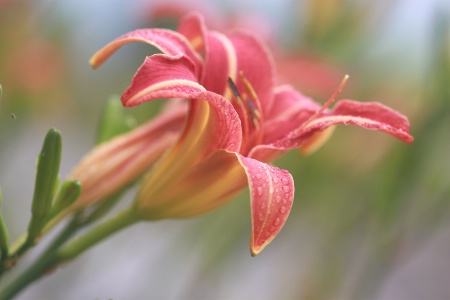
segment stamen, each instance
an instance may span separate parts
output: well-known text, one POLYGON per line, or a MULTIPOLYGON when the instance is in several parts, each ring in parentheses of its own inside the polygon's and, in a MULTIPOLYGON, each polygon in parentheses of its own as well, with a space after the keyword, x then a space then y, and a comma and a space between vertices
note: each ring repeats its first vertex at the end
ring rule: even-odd
POLYGON ((248 110, 248 113, 250 117, 250 119, 252 123, 255 128, 259 128, 259 119, 255 112, 258 112, 254 106, 249 100, 250 99, 246 98, 246 103, 250 110, 248 110))
MULTIPOLYGON (((246 93, 240 94, 238 89, 232 79, 228 77, 228 83, 232 91, 234 98, 238 105, 241 110, 242 110, 243 114, 247 114, 251 121, 253 126, 258 129, 261 118, 261 114, 259 110, 252 101, 251 101, 246 93), (242 100, 245 99, 245 101, 242 100)), ((251 96, 259 104, 258 98, 257 100, 256 95, 254 90, 248 80, 243 76, 243 72, 241 70, 240 75, 241 79, 244 85, 246 90, 251 96)))
POLYGON ((255 145, 261 144, 263 133, 261 124, 262 122, 261 105, 253 88, 248 80, 244 76, 242 70, 240 73, 240 84, 242 83, 244 90, 245 91, 240 93, 236 85, 231 78, 228 78, 228 82, 231 92, 227 92, 233 95, 230 100, 230 101, 236 109, 241 120, 243 137, 241 147, 239 152, 245 154, 255 145))
POLYGON ((231 78, 229 76, 228 78, 228 83, 234 95, 237 100, 242 102, 240 96, 239 92, 235 84, 231 78))
POLYGON ((235 101, 236 99, 237 104, 241 110, 246 111, 245 107, 244 106, 243 102, 241 98, 241 96, 235 84, 231 78, 229 76, 228 81, 228 83, 231 89, 234 96, 235 101))
POLYGON ((252 86, 249 81, 245 78, 243 71, 241 70, 239 73, 241 79, 246 88, 247 91, 250 92, 251 96, 255 99, 257 98, 256 92, 254 90, 252 86))
POLYGON ((300 130, 305 127, 316 118, 323 113, 323 111, 331 105, 342 90, 346 83, 349 77, 349 75, 345 75, 338 87, 327 102, 318 110, 299 128, 296 130, 300 130))
POLYGON ((239 74, 247 92, 249 93, 251 98, 254 99, 257 104, 257 106, 251 101, 247 98, 246 97, 246 102, 248 106, 256 118, 259 120, 261 119, 261 112, 260 114, 261 109, 258 97, 250 82, 246 79, 242 70, 241 70, 239 74))

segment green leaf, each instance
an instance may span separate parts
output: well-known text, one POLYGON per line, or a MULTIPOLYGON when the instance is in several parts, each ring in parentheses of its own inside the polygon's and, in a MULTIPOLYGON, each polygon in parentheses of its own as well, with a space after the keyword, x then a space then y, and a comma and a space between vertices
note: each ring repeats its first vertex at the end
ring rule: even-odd
POLYGON ((52 128, 48 132, 45 138, 37 163, 37 169, 35 183, 35 187, 32 206, 32 216, 28 228, 28 232, 27 243, 34 243, 36 239, 45 225, 51 210, 55 187, 58 182, 58 175, 61 157, 62 143, 62 137, 58 130, 52 128))
POLYGON ((81 185, 79 181, 75 180, 68 180, 63 183, 57 196, 52 206, 49 218, 50 219, 64 209, 68 207, 75 202, 81 193, 81 185))
MULTIPOLYGON (((9 236, 8 231, 6 227, 6 225, 4 221, 1 209, 0 210, 0 254, 1 260, 8 256, 9 249, 8 244, 9 246, 9 236)), ((0 207, 2 203, 2 193, 0 188, 0 207)))
POLYGON ((118 96, 113 96, 108 100, 106 105, 101 119, 98 133, 97 138, 97 144, 105 142, 120 134, 124 133, 128 131, 136 126, 136 122, 133 118, 125 116, 123 107, 120 100, 118 96))

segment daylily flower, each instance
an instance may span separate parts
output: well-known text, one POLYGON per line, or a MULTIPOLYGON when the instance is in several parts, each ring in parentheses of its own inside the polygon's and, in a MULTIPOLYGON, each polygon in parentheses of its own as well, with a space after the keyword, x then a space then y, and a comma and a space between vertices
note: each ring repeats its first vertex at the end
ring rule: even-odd
POLYGON ((248 185, 250 189, 252 229, 250 245, 252 255, 256 255, 273 240, 285 223, 294 199, 294 183, 291 173, 268 164, 289 150, 302 147, 305 152, 309 152, 326 138, 334 124, 350 124, 385 132, 407 142, 412 142, 408 120, 397 112, 378 103, 360 103, 349 100, 341 100, 331 111, 327 108, 337 94, 323 107, 288 86, 275 87, 275 77, 272 59, 266 46, 256 36, 243 32, 221 33, 207 29, 200 15, 190 14, 182 20, 177 31, 158 29, 145 29, 133 31, 118 38, 96 53, 90 61, 94 67, 99 66, 121 46, 131 42, 145 42, 158 48, 162 53, 147 57, 136 73, 129 87, 122 96, 122 103, 127 107, 162 98, 182 98, 188 101, 189 107, 183 132, 177 142, 159 160, 143 179, 135 203, 135 208, 143 218, 151 220, 165 218, 185 218, 205 213, 226 203, 248 185))

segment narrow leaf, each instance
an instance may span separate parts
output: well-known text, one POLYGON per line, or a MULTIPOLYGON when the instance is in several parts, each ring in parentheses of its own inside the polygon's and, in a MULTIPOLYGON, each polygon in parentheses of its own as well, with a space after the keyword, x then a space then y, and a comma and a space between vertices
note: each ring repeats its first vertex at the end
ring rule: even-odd
MULTIPOLYGON (((8 246, 9 242, 9 236, 3 217, 2 213, 0 208, 0 254, 1 260, 8 256, 9 248, 8 246)), ((0 188, 0 207, 2 203, 2 193, 0 188)))
POLYGON ((56 130, 52 128, 48 132, 46 136, 40 153, 38 159, 34 193, 32 207, 32 216, 29 225, 27 243, 34 243, 35 240, 44 226, 50 212, 55 186, 58 181, 58 174, 61 157, 62 141, 61 134, 56 130))
POLYGON ((75 202, 81 193, 81 185, 79 181, 75 180, 68 180, 63 183, 57 196, 52 206, 51 211, 49 215, 49 219, 50 219, 64 209, 68 207, 75 202))

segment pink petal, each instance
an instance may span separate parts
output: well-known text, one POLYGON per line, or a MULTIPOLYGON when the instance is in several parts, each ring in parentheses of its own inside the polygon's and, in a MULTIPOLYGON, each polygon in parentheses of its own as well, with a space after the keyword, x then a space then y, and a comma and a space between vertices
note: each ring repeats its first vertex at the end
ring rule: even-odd
POLYGON ((364 125, 355 120, 355 124, 370 129, 375 129, 383 131, 392 135, 410 144, 413 140, 409 133, 410 125, 408 119, 398 112, 378 102, 373 102, 363 103, 350 100, 340 100, 333 109, 332 114, 333 116, 346 115, 357 116, 361 118, 369 119, 380 123, 381 128, 374 127, 370 124, 364 125))
POLYGON ((241 123, 237 114, 233 107, 228 100, 217 94, 209 92, 201 92, 183 97, 193 100, 188 118, 186 127, 189 127, 191 122, 198 122, 199 119, 207 117, 208 122, 204 127, 202 133, 194 133, 197 134, 202 134, 200 143, 202 140, 207 144, 202 147, 196 144, 196 147, 204 149, 204 155, 207 155, 218 149, 223 149, 234 152, 239 150, 242 139, 241 123), (193 106, 205 101, 209 107, 208 116, 192 113, 193 106))
POLYGON ((205 90, 201 85, 197 83, 193 65, 190 60, 183 56, 180 56, 172 58, 162 54, 157 54, 146 58, 144 62, 133 77, 131 84, 122 96, 122 101, 125 106, 134 106, 153 99, 165 97, 164 92, 169 93, 172 91, 188 93, 190 94, 205 90))
POLYGON ((228 77, 235 77, 237 70, 237 59, 235 50, 233 45, 225 35, 217 32, 207 32, 207 43, 205 44, 206 54, 204 70, 201 80, 202 85, 208 90, 223 95, 229 100, 231 94, 226 96, 225 92, 228 87, 227 82, 228 77))
POLYGON ((239 90, 245 90, 245 88, 237 77, 238 73, 242 71, 247 80, 250 82, 260 101, 263 110, 262 113, 264 116, 270 111, 273 104, 273 94, 272 94, 275 82, 275 72, 273 59, 267 46, 262 40, 246 32, 237 32, 227 36, 233 45, 236 53, 237 61, 237 67, 235 76, 230 76, 235 82, 239 90))
POLYGON ((200 74, 202 64, 202 60, 192 47, 187 39, 179 33, 174 31, 162 29, 139 29, 121 36, 110 43, 93 55, 89 63, 95 68, 101 65, 106 60, 116 51, 122 46, 128 43, 135 42, 143 42, 152 45, 160 50, 168 56, 173 57, 185 56, 189 58, 195 66, 196 70, 195 71, 196 75, 200 74))
POLYGON ((227 83, 227 78, 231 78, 236 84, 239 90, 245 90, 239 76, 241 71, 250 83, 258 96, 264 111, 268 111, 272 103, 272 90, 275 81, 274 76, 274 69, 272 59, 264 43, 252 35, 247 33, 241 32, 225 35, 217 32, 209 31, 207 34, 205 48, 206 54, 205 63, 205 67, 201 81, 202 85, 208 90, 223 95, 229 100, 232 95, 227 83))
POLYGON ((206 28, 203 16, 197 13, 192 13, 187 15, 182 18, 178 27, 177 31, 188 39, 190 43, 192 48, 196 50, 197 53, 204 54, 205 50, 205 38, 207 29, 206 28))
POLYGON ((303 95, 290 86, 286 85, 275 88, 274 92, 274 104, 272 108, 265 117, 263 144, 271 144, 287 136, 292 131, 304 122, 320 108, 319 104, 315 102, 310 98, 303 95))
POLYGON ((103 198, 122 188, 143 174, 160 156, 165 151, 174 144, 180 134, 186 115, 186 106, 179 102, 176 106, 172 105, 170 111, 166 110, 156 118, 149 121, 143 125, 117 137, 94 148, 77 166, 69 175, 69 179, 76 179, 80 181, 82 185, 82 193, 74 205, 74 208, 90 205, 103 198))
POLYGON ((250 244, 252 256, 259 254, 276 236, 284 225, 286 221, 292 206, 294 197, 294 184, 293 179, 289 172, 266 164, 256 160, 239 155, 238 157, 247 174, 251 196, 251 204, 252 232, 250 244))
POLYGON ((201 92, 193 94, 188 94, 181 92, 172 91, 164 93, 166 97, 172 96, 175 98, 181 98, 190 99, 190 108, 185 126, 182 135, 176 144, 155 166, 144 180, 140 192, 144 196, 139 196, 141 209, 147 211, 147 207, 153 207, 153 204, 147 199, 159 199, 163 202, 170 201, 167 191, 171 189, 177 189, 176 183, 178 179, 183 178, 210 156, 218 150, 227 150, 231 152, 235 152, 239 150, 242 140, 241 124, 238 115, 229 101, 219 95, 209 92, 201 92))
POLYGON ((143 199, 152 199, 145 203, 141 203, 140 210, 144 209, 147 211, 146 216, 153 219, 170 218, 183 218, 190 217, 209 212, 229 202, 248 185, 246 175, 234 152, 230 152, 225 150, 218 150, 203 159, 197 165, 181 176, 173 177, 162 194, 152 198, 148 195, 142 194, 143 199))
POLYGON ((298 128, 285 135, 285 137, 273 143, 263 145, 259 145, 253 148, 249 155, 251 157, 259 160, 268 162, 279 157, 288 150, 301 147, 318 133, 332 126, 340 124, 349 125, 356 125, 368 129, 381 131, 389 134, 407 143, 411 143, 414 139, 409 133, 409 123, 407 118, 396 111, 376 102, 363 103, 349 100, 341 100, 336 105, 334 109, 330 112, 326 112, 321 116, 315 119, 308 124, 302 122, 298 124, 298 128))
POLYGON ((316 132, 321 131, 331 126, 340 124, 349 125, 356 125, 368 129, 381 131, 389 134, 407 143, 411 143, 414 139, 409 133, 409 122, 407 118, 394 110, 377 102, 371 102, 363 103, 350 100, 340 100, 331 113, 325 113, 321 116, 315 119, 305 126, 302 126, 298 129, 290 133, 285 140, 275 143, 276 145, 280 144, 283 147, 297 147, 301 145, 316 132))

